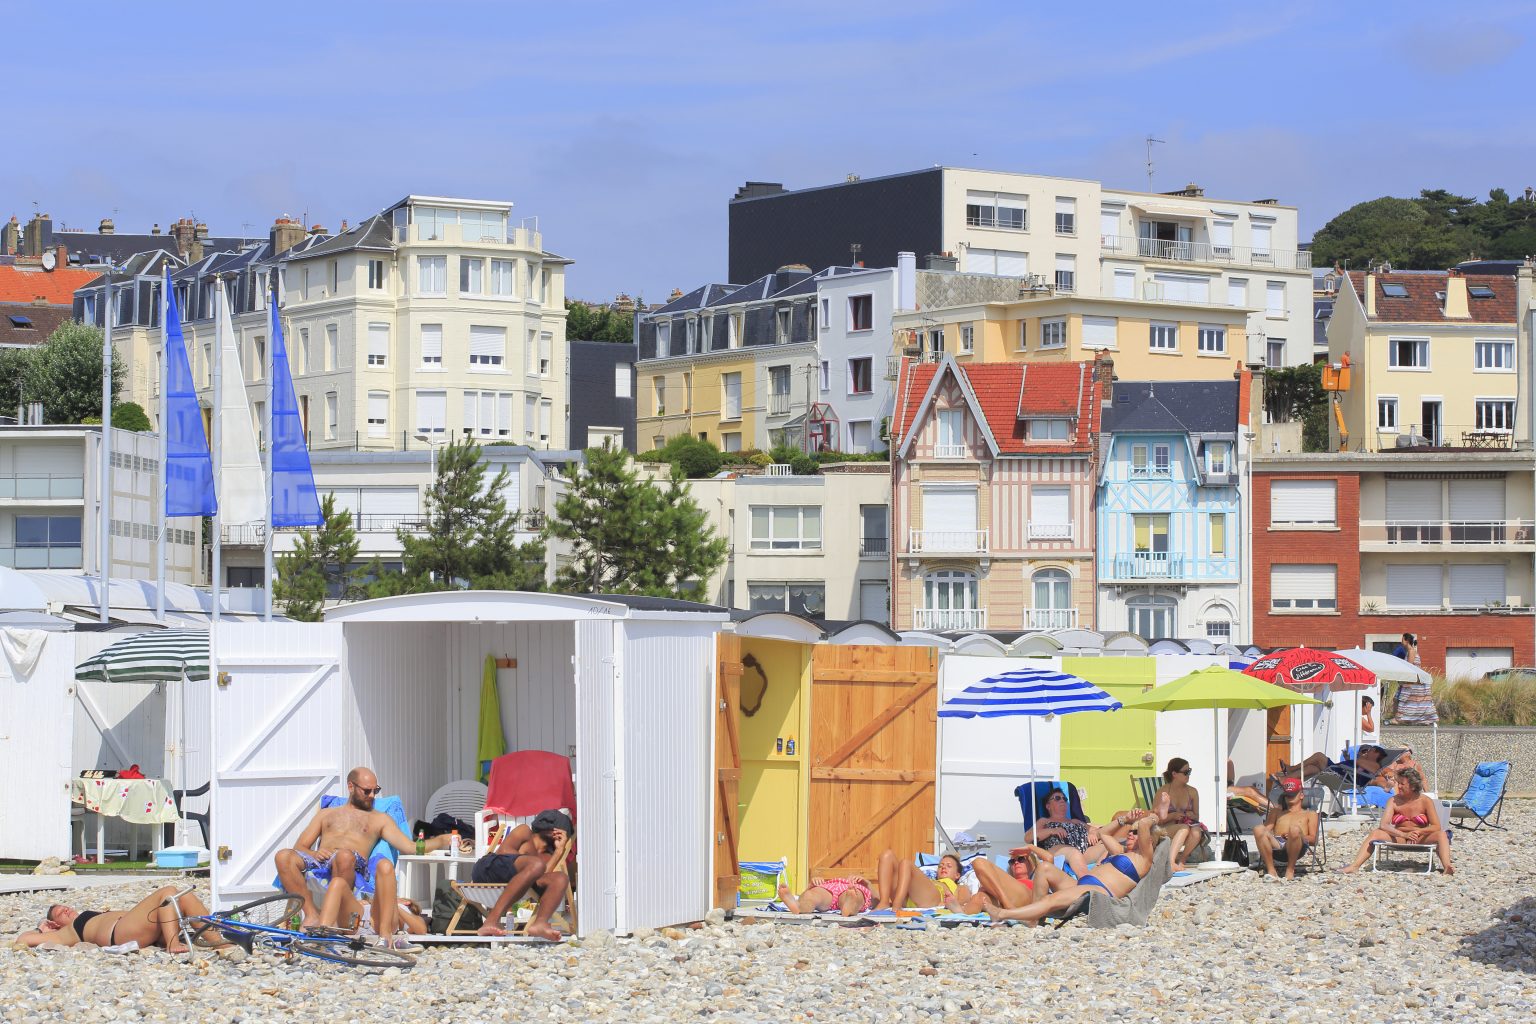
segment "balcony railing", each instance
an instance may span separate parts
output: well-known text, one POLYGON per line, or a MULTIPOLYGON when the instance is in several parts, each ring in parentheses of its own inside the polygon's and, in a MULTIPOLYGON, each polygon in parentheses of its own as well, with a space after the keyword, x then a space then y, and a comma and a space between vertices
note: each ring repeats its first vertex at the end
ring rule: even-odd
POLYGON ((1025 609, 1025 627, 1031 629, 1061 629, 1076 628, 1078 624, 1078 609, 1025 609))
POLYGON ((1244 246, 1218 246, 1203 242, 1181 241, 1118 235, 1102 235, 1101 248, 1105 253, 1121 254, 1177 262, 1236 265, 1254 267, 1271 267, 1284 270, 1306 270, 1312 267, 1311 254, 1305 251, 1262 249, 1244 246))
POLYGON ((81 547, 47 547, 23 546, 21 547, 0 547, 0 566, 16 569, 82 569, 83 552, 81 547))
POLYGON ((934 554, 938 553, 959 554, 975 554, 986 553, 989 549, 989 531, 985 529, 977 530, 930 530, 912 529, 909 536, 909 550, 913 553, 934 554))
POLYGON ((967 454, 967 447, 963 444, 948 444, 940 443, 933 446, 934 457, 941 459, 963 459, 967 454))
POLYGON ((769 415, 777 416, 788 415, 791 408, 791 395, 786 392, 772 392, 768 397, 768 411, 769 415))
POLYGON ((1468 546, 1536 543, 1536 523, 1531 520, 1511 519, 1503 520, 1362 520, 1360 524, 1360 539, 1362 543, 1372 543, 1406 547, 1447 545, 1468 546))
POLYGON ((1398 431, 1377 431, 1377 448, 1383 451, 1402 449, 1422 450, 1428 448, 1491 450, 1510 450, 1529 447, 1525 440, 1517 443, 1511 430, 1460 424, 1427 424, 1411 423, 1401 425, 1398 431))
POLYGON ((1186 556, 1167 552, 1137 552, 1115 555, 1113 562, 1113 579, 1180 579, 1185 577, 1187 570, 1186 556))
POLYGON ((886 555, 889 551, 889 537, 883 536, 874 536, 860 537, 860 556, 869 556, 886 555))
POLYGON ((1045 522, 1030 520, 1028 527, 1029 537, 1033 540, 1056 540, 1071 539, 1073 534, 1073 527, 1071 523, 1051 522, 1045 522))
POLYGON ((221 545, 228 547, 256 547, 263 546, 265 541, 265 523, 250 523, 246 524, 221 524, 221 545))
POLYGON ((764 468, 764 475, 772 477, 787 477, 793 475, 793 468, 792 464, 771 463, 764 468))
POLYGON ((0 476, 0 499, 33 500, 63 500, 83 498, 83 477, 43 474, 21 474, 17 475, 0 476))
POLYGON ((901 359, 899 356, 888 356, 886 361, 885 380, 896 380, 899 374, 901 359))
POLYGON ((987 609, 913 609, 913 629, 935 632, 966 630, 985 630, 987 626, 987 609))

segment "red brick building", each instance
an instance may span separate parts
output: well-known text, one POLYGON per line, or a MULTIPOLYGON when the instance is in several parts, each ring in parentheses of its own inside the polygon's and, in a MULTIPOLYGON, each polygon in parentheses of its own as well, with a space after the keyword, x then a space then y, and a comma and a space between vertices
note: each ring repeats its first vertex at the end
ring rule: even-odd
POLYGON ((1536 551, 1532 462, 1526 451, 1437 450, 1255 455, 1252 488, 1252 578, 1254 641, 1259 646, 1373 647, 1390 650, 1404 631, 1418 634, 1424 666, 1433 672, 1470 677, 1501 666, 1534 664, 1533 561, 1536 551))

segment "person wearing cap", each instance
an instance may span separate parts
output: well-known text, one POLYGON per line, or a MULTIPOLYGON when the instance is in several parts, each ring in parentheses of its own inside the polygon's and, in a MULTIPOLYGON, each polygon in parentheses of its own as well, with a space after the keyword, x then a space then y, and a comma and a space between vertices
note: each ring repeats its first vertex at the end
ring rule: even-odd
POLYGON ((570 879, 566 872, 558 870, 567 854, 574 827, 570 817, 561 810, 541 811, 530 824, 519 824, 503 837, 494 850, 479 859, 472 870, 472 881, 479 883, 506 883, 503 890, 478 934, 490 936, 506 935, 500 924, 507 911, 531 890, 538 894, 538 901, 532 918, 524 932, 531 937, 558 940, 561 934, 551 926, 552 917, 568 890, 570 879))
POLYGON ((1273 808, 1265 822, 1255 826, 1253 836, 1269 877, 1278 877, 1274 861, 1275 850, 1285 848, 1287 859, 1284 878, 1294 879, 1296 863, 1317 840, 1320 823, 1318 813, 1304 809, 1303 782, 1296 778, 1284 778, 1281 784, 1282 805, 1273 808))

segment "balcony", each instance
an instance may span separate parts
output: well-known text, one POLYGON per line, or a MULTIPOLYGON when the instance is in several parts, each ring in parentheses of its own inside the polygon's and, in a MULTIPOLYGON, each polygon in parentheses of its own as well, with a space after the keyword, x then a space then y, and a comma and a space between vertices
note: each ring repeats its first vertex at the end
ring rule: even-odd
POLYGON ((1255 248, 1243 246, 1216 246, 1202 242, 1168 240, 1133 236, 1103 235, 1100 240, 1103 253, 1142 257, 1155 260, 1290 270, 1309 270, 1312 265, 1310 252, 1255 248))
POLYGON ((1185 555, 1166 552, 1147 551, 1113 555, 1111 578, 1119 580, 1177 580, 1186 578, 1188 573, 1188 561, 1185 555))
POLYGON ((83 477, 77 476, 42 474, 0 475, 0 500, 34 501, 63 501, 83 499, 83 477))
POLYGON ((265 523, 248 523, 246 524, 222 524, 220 532, 221 536, 221 545, 225 547, 263 547, 265 542, 265 523))
POLYGON ((913 554, 986 554, 989 550, 989 531, 985 529, 977 530, 930 530, 912 529, 909 535, 909 552, 913 554))
POLYGON ((1063 629, 1076 628, 1078 624, 1078 609, 1041 609, 1024 609, 1024 626, 1028 629, 1063 629))
POLYGON ((1363 550, 1434 550, 1507 546, 1536 549, 1536 521, 1519 519, 1493 520, 1360 520, 1360 542, 1363 550))
POLYGON ((901 357, 897 356, 888 356, 886 362, 885 379, 894 381, 898 379, 901 361, 901 357))
POLYGON ((861 557, 874 557, 883 556, 889 553, 889 538, 883 536, 875 536, 861 537, 859 553, 861 557))
POLYGON ((784 416, 789 414, 791 409, 791 395, 787 392, 772 392, 768 397, 768 415, 773 416, 784 416))
POLYGON ((1383 452, 1398 450, 1419 451, 1434 449, 1463 450, 1515 450, 1529 447, 1529 442, 1516 442, 1512 430, 1464 424, 1431 424, 1406 423, 1397 431, 1376 431, 1377 449, 1383 452))
POLYGON ((0 567, 19 569, 82 569, 83 552, 81 547, 41 546, 20 546, 16 547, 0 547, 0 567))
POLYGON ((913 629, 931 632, 986 630, 987 626, 987 611, 983 609, 913 609, 913 629))
POLYGON ((935 458, 942 459, 964 459, 968 453, 966 444, 950 444, 940 443, 934 445, 933 452, 935 458))
POLYGON ((1069 522, 1044 522, 1031 520, 1028 525, 1028 535, 1031 540, 1071 540, 1073 536, 1073 525, 1069 522))

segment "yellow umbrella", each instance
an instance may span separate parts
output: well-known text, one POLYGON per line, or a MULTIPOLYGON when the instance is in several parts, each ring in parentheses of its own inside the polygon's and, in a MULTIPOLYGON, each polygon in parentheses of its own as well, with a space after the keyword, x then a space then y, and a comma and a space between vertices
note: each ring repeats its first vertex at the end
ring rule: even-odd
POLYGON ((477 748, 477 759, 479 763, 481 781, 487 781, 490 762, 506 752, 506 742, 502 724, 496 662, 494 656, 486 655, 483 668, 477 748))
MULTIPOLYGON (((1213 665, 1180 678, 1125 701, 1122 710, 1176 711, 1181 710, 1211 709, 1215 720, 1213 724, 1214 763, 1216 767, 1215 794, 1219 805, 1225 790, 1222 780, 1221 721, 1215 709, 1267 709, 1289 705, 1319 704, 1323 702, 1283 687, 1268 683, 1230 668, 1213 665)), ((1220 843, 1224 834, 1225 814, 1218 818, 1216 842, 1220 843)), ((1213 866, 1226 866, 1226 861, 1212 861, 1213 866)))

